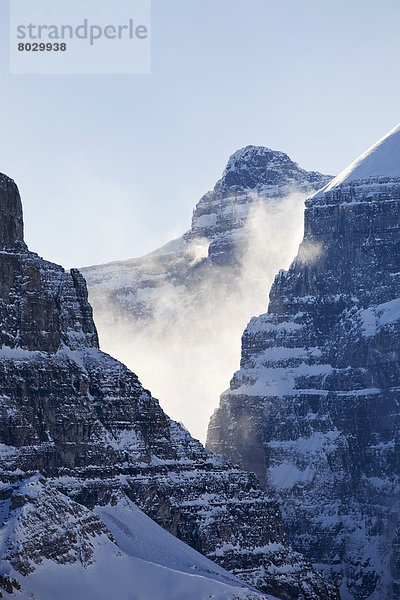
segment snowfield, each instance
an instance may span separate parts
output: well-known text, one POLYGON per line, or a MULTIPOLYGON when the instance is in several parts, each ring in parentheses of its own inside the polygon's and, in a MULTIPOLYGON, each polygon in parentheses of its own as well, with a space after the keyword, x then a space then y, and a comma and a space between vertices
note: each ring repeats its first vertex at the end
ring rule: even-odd
MULTIPOLYGON (((170 534, 155 523, 127 499, 114 506, 97 507, 94 512, 100 517, 113 536, 116 543, 104 536, 94 541, 94 561, 86 568, 80 563, 62 565, 45 559, 34 571, 22 580, 24 591, 2 596, 14 600, 221 600, 274 600, 273 597, 259 593, 170 534)), ((19 575, 8 568, 8 573, 12 578, 19 575)))

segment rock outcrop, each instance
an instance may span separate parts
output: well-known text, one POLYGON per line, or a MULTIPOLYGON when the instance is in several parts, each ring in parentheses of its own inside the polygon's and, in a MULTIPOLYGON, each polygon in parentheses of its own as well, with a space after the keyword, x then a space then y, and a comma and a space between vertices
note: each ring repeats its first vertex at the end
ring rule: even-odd
POLYGON ((301 240, 303 202, 308 195, 326 184, 330 177, 302 169, 285 154, 262 147, 248 146, 233 154, 215 188, 203 196, 195 208, 190 230, 179 239, 142 258, 81 269, 88 283, 90 299, 103 348, 135 370, 146 385, 159 395, 167 412, 184 423, 195 437, 204 441, 209 417, 215 407, 215 400, 238 362, 240 354, 240 336, 251 316, 264 310, 266 295, 277 269, 289 265, 301 240))
POLYGON ((340 580, 343 600, 400 599, 399 573, 400 565, 399 545, 400 353, 400 130, 399 126, 380 141, 340 175, 306 202, 304 239, 289 271, 278 273, 271 291, 268 313, 252 319, 243 335, 241 364, 210 423, 207 447, 232 462, 255 473, 265 488, 280 498, 286 527, 292 543, 326 574, 340 580))
MULTIPOLYGON (((141 385, 137 377, 122 364, 100 351, 84 280, 78 271, 65 272, 62 267, 43 260, 26 248, 22 238, 22 209, 17 188, 11 180, 2 176, 0 188, 0 273, 0 345, 0 511, 2 522, 0 550, 0 581, 4 594, 19 593, 19 586, 38 595, 45 582, 35 575, 37 571, 47 573, 55 563, 75 568, 78 564, 90 570, 107 552, 112 564, 133 545, 129 540, 135 534, 120 525, 122 543, 115 538, 100 516, 106 506, 110 523, 122 523, 118 505, 133 503, 162 527, 193 548, 258 588, 283 599, 327 599, 335 596, 322 579, 303 558, 292 550, 285 535, 278 505, 261 490, 255 477, 235 468, 207 451, 180 426, 166 416, 155 399, 141 385)), ((257 597, 244 583, 241 593, 234 577, 235 593, 228 598, 257 597)), ((126 598, 116 580, 115 597, 126 598)), ((43 575, 47 583, 56 583, 57 577, 43 575)))

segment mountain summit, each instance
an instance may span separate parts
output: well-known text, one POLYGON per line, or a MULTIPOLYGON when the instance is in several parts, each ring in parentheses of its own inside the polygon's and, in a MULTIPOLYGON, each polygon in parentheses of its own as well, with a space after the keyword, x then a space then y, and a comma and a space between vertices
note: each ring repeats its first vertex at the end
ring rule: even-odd
POLYGON ((224 189, 233 188, 237 190, 261 189, 265 185, 269 186, 273 185, 287 187, 294 186, 308 190, 313 187, 318 187, 328 178, 317 172, 308 172, 301 168, 284 152, 272 150, 266 147, 250 145, 236 151, 229 159, 221 179, 216 185, 224 189))
POLYGON ((252 319, 243 335, 241 364, 210 423, 206 447, 255 474, 266 489, 280 498, 286 526, 292 543, 327 575, 340 581, 342 600, 400 599, 399 447, 400 441, 400 130, 398 126, 324 188, 306 201, 304 239, 290 268, 277 274, 271 290, 268 313, 252 319))
POLYGON ((304 193, 305 197, 314 191, 319 189, 333 178, 317 172, 308 172, 298 166, 287 154, 264 147, 250 145, 235 152, 229 159, 221 177, 216 184, 213 190, 202 197, 196 206, 193 215, 191 229, 185 234, 184 239, 190 241, 194 238, 203 236, 210 242, 209 257, 215 264, 230 265, 235 261, 239 262, 246 249, 247 238, 250 233, 245 229, 249 216, 256 205, 271 204, 290 195, 304 193))

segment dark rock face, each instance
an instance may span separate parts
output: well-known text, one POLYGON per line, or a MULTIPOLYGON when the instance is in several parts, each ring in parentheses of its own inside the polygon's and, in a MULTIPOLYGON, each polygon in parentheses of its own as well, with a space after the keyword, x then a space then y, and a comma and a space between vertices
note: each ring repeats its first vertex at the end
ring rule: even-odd
MULTIPOLYGON (((335 593, 300 555, 294 552, 286 539, 278 506, 261 490, 255 477, 235 468, 208 452, 183 429, 164 414, 158 403, 125 366, 99 350, 97 336, 83 278, 76 270, 69 273, 29 252, 15 233, 15 222, 21 217, 19 199, 15 186, 5 179, 16 203, 0 198, 2 223, 9 223, 3 238, 17 244, 0 253, 1 266, 0 309, 2 328, 0 335, 0 511, 3 521, 3 540, 0 571, 10 564, 17 574, 26 575, 45 559, 69 565, 79 560, 84 566, 93 560, 93 545, 97 539, 113 538, 92 510, 97 506, 116 503, 128 497, 154 520, 182 540, 260 589, 284 599, 326 599, 335 597, 335 593)), ((8 578, 3 585, 14 585, 8 578)))
MULTIPOLYGON (((326 574, 340 580, 342 598, 361 600, 400 599, 398 541, 399 537, 400 365, 400 177, 375 174, 387 164, 379 145, 364 160, 353 165, 336 183, 307 201, 304 238, 297 257, 287 272, 279 272, 271 291, 268 313, 252 319, 243 336, 241 369, 235 375, 210 423, 207 448, 257 475, 266 490, 279 494, 286 528, 295 548, 303 553, 326 574), (365 160, 374 175, 367 177, 365 160)), ((394 163, 392 152, 386 152, 387 159, 394 163)))
POLYGON ((0 197, 1 195, 0 214, 2 217, 0 224, 0 250, 16 249, 18 247, 24 247, 23 238, 23 227, 22 206, 18 189, 13 180, 0 173, 0 197))

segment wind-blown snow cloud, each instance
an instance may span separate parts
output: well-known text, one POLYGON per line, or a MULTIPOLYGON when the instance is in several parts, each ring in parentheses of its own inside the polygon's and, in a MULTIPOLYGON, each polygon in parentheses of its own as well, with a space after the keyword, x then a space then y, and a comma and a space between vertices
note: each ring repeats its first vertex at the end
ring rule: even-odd
MULTIPOLYGON (((305 194, 294 193, 284 198, 272 199, 253 197, 245 226, 236 238, 240 263, 234 267, 212 265, 206 260, 209 244, 206 238, 194 240, 185 252, 191 266, 196 266, 198 281, 189 285, 184 281, 175 282, 173 277, 166 282, 163 278, 166 269, 172 269, 156 255, 146 258, 146 272, 150 273, 149 282, 140 288, 136 297, 142 304, 146 318, 137 321, 123 317, 116 321, 113 315, 116 306, 107 304, 100 308, 96 302, 95 318, 98 326, 102 348, 127 364, 160 401, 167 414, 185 425, 194 436, 204 441, 210 416, 218 404, 220 395, 228 386, 233 373, 239 368, 242 333, 251 317, 267 310, 269 290, 276 274, 281 269, 287 269, 297 253, 303 234, 303 219, 305 194)), ((128 297, 125 290, 121 302, 128 297)))

